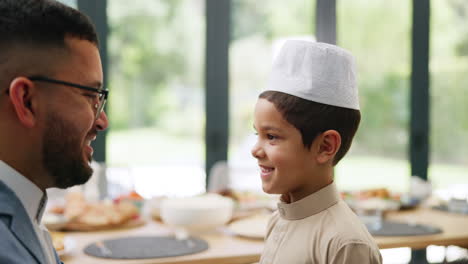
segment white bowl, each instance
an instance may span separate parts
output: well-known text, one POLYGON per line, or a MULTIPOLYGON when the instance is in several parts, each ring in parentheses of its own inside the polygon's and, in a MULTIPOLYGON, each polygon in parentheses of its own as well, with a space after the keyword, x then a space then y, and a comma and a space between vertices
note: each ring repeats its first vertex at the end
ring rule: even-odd
POLYGON ((232 199, 213 194, 207 194, 202 196, 183 198, 169 198, 162 201, 160 207, 160 212, 161 218, 165 224, 177 228, 182 229, 191 233, 194 232, 210 230, 225 224, 231 219, 233 211, 234 203, 232 199))

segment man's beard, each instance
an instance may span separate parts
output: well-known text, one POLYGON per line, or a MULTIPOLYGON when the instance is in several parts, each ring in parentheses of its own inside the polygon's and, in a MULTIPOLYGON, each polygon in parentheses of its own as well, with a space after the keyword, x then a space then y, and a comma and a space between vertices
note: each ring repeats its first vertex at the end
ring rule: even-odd
POLYGON ((63 188, 67 188, 76 185, 83 184, 89 180, 93 172, 88 161, 84 159, 82 141, 76 133, 75 125, 71 122, 60 119, 57 115, 51 114, 48 119, 45 133, 43 139, 43 164, 46 170, 52 179, 54 187, 63 188))

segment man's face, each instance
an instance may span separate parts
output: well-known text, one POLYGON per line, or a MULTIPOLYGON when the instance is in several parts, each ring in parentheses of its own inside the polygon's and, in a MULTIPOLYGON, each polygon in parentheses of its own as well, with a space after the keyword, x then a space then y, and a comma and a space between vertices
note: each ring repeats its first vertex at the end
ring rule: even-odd
POLYGON ((51 113, 47 121, 47 128, 43 137, 43 160, 44 166, 51 176, 53 181, 58 188, 67 188, 76 185, 83 184, 88 181, 94 170, 88 165, 92 158, 90 153, 84 152, 82 142, 82 135, 75 132, 79 130, 76 124, 67 120, 63 120, 55 114, 51 113))
MULTIPOLYGON (((108 125, 107 118, 104 111, 96 121, 94 104, 92 98, 93 92, 85 91, 77 88, 59 85, 54 85, 58 87, 53 90, 53 98, 45 116, 42 153, 44 167, 50 176, 54 187, 65 188, 84 183, 91 177, 93 171, 90 165, 92 159, 93 149, 90 144, 96 137, 98 131, 106 129, 108 125)), ((60 80, 97 88, 102 81, 102 69, 98 49, 91 43, 84 40, 68 39, 67 43, 70 49, 70 56, 64 60, 62 69, 54 76, 48 77, 60 80)))

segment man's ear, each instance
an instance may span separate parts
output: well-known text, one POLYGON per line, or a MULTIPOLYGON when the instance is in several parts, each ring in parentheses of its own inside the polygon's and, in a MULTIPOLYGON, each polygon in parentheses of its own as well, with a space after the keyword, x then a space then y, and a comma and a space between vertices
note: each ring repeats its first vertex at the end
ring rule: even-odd
POLYGON ((318 146, 317 161, 320 165, 326 163, 334 158, 336 153, 337 153, 341 145, 341 137, 339 133, 335 130, 327 130, 321 134, 317 137, 318 143, 317 141, 318 146))
POLYGON ((11 103, 20 123, 29 128, 33 127, 36 122, 36 112, 37 93, 36 88, 33 82, 28 79, 24 77, 16 77, 10 84, 9 91, 9 95, 11 103))

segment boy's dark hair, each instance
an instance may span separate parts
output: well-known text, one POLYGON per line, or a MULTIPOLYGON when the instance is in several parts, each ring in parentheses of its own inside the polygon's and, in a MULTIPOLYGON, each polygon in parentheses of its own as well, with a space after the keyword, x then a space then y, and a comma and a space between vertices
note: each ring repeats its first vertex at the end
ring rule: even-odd
POLYGON ((98 38, 94 27, 87 16, 72 8, 53 0, 0 0, 0 52, 6 48, 19 43, 46 46, 65 47, 65 37, 72 37, 90 41, 98 46, 98 38))
POLYGON ((265 91, 258 97, 265 99, 274 104, 277 109, 282 115, 284 119, 298 129, 301 134, 303 143, 306 148, 310 148, 313 141, 319 134, 329 130, 335 130, 341 135, 341 146, 334 158, 333 165, 335 165, 342 159, 349 149, 360 122, 361 116, 359 110, 345 108, 309 101, 295 96, 280 92, 274 91, 265 91))

